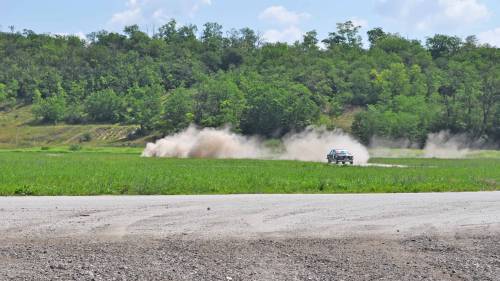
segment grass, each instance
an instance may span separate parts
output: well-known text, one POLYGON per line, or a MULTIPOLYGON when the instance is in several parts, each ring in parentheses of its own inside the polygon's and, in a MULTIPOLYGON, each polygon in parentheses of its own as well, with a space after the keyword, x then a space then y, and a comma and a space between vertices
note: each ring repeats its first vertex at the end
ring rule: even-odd
POLYGON ((61 123, 62 124, 46 124, 44 125, 36 124, 35 119, 31 111, 32 106, 21 106, 8 111, 0 111, 0 148, 14 148, 23 147, 69 145, 83 143, 87 145, 97 146, 110 145, 133 145, 138 144, 143 145, 145 139, 140 139, 131 141, 127 139, 128 135, 138 128, 135 126, 129 126, 114 124, 95 124, 73 125, 61 123))
POLYGON ((500 158, 482 158, 451 160, 408 158, 375 158, 370 161, 377 163, 408 165, 406 168, 331 166, 325 164, 288 161, 190 159, 173 159, 143 158, 139 157, 140 149, 112 148, 83 148, 78 151, 70 152, 67 147, 11 151, 0 151, 0 195, 72 195, 133 194, 230 194, 253 193, 351 193, 472 191, 500 190, 500 158))
POLYGON ((102 153, 125 154, 132 154, 136 156, 140 155, 144 149, 144 146, 125 146, 121 147, 109 146, 102 146, 100 147, 90 146, 86 145, 80 145, 78 150, 72 149, 73 145, 65 146, 44 146, 40 147, 20 148, 4 149, 0 149, 0 157, 6 153, 13 152, 29 152, 36 153, 36 152, 52 154, 57 153, 73 153, 77 152, 82 153, 102 153))
MULTIPOLYGON (((373 157, 381 157, 381 158, 385 157, 390 158, 420 158, 425 157, 425 151, 420 149, 412 149, 390 148, 375 148, 370 150, 370 155, 373 157)), ((465 153, 465 158, 500 158, 500 150, 471 150, 465 153)))
POLYGON ((352 109, 345 112, 339 116, 333 119, 333 123, 336 127, 341 129, 346 132, 351 133, 352 124, 354 121, 355 115, 362 111, 362 109, 358 107, 352 109))

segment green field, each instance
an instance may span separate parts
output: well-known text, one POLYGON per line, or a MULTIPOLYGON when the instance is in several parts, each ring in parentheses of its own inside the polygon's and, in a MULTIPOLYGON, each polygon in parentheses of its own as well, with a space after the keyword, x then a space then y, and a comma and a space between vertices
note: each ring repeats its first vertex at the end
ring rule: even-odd
POLYGON ((62 148, 51 148, 48 152, 39 149, 15 151, 0 150, 0 195, 68 195, 139 194, 230 194, 253 193, 357 193, 380 192, 427 192, 500 190, 500 158, 479 158, 455 160, 426 159, 418 158, 374 158, 369 162, 374 163, 406 165, 408 167, 384 167, 330 166, 325 164, 288 161, 192 159, 173 159, 143 158, 139 157, 140 149, 129 149, 95 148, 72 152, 62 148))

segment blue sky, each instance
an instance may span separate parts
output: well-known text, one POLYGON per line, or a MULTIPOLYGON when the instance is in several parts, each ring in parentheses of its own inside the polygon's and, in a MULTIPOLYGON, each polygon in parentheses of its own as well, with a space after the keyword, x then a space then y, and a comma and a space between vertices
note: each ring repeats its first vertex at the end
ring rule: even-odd
POLYGON ((300 38, 304 32, 314 29, 318 31, 320 38, 325 38, 330 31, 335 31, 335 23, 351 20, 363 26, 362 33, 374 27, 381 27, 386 31, 397 32, 406 37, 423 39, 436 33, 456 35, 463 37, 474 34, 478 36, 481 42, 500 46, 500 1, 496 0, 334 0, 327 1, 311 0, 283 0, 279 1, 259 0, 244 1, 230 0, 84 0, 75 1, 65 0, 0 0, 0 23, 2 31, 7 31, 9 26, 14 25, 16 30, 29 29, 42 33, 65 34, 76 34, 82 36, 90 32, 103 29, 115 31, 121 31, 125 25, 136 23, 144 30, 151 30, 160 26, 172 17, 182 24, 190 23, 198 25, 200 29, 204 22, 215 21, 223 25, 226 29, 248 27, 255 29, 269 42, 282 41, 291 42, 300 38))

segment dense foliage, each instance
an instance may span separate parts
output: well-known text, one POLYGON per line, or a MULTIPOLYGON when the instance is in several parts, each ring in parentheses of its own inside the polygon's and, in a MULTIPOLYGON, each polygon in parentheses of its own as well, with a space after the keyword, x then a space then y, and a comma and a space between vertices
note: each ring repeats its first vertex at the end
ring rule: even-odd
POLYGON ((459 38, 441 35, 428 38, 425 45, 376 28, 368 32, 369 48, 363 47, 358 27, 349 22, 338 24, 337 29, 322 41, 324 47, 320 49, 316 31, 307 32, 302 41, 293 44, 277 43, 264 43, 252 29, 232 30, 225 35, 218 23, 206 23, 200 33, 194 25, 179 26, 172 20, 150 36, 134 25, 126 27, 123 34, 101 31, 89 34, 86 41, 74 36, 37 34, 29 30, 0 33, 0 108, 8 108, 18 104, 34 104, 33 111, 40 122, 65 122, 70 123, 103 122, 139 124, 142 132, 154 131, 166 134, 178 131, 193 123, 203 126, 217 127, 229 124, 238 132, 274 137, 312 125, 335 126, 335 117, 347 111, 360 108, 352 127, 353 133, 366 143, 374 136, 408 139, 415 144, 424 144, 427 133, 446 130, 495 143, 500 142, 500 49, 478 43, 473 35, 464 41, 459 38))

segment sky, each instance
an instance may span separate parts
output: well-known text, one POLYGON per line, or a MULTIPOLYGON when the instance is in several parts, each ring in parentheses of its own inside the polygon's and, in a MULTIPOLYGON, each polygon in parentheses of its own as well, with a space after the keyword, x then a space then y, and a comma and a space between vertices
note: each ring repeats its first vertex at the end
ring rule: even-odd
POLYGON ((398 33, 407 38, 422 40, 437 33, 465 37, 469 35, 477 35, 481 43, 487 43, 500 47, 500 1, 496 0, 331 0, 280 0, 276 1, 262 0, 101 0, 0 0, 0 30, 8 32, 11 25, 17 30, 29 29, 38 33, 73 34, 83 37, 90 32, 102 30, 121 32, 126 25, 137 24, 145 31, 151 34, 156 29, 171 19, 175 19, 181 24, 196 24, 200 30, 205 22, 219 22, 225 29, 249 27, 257 31, 267 42, 293 42, 301 39, 304 33, 311 30, 317 30, 320 39, 326 38, 329 32, 335 31, 336 23, 351 20, 356 24, 362 26, 361 33, 380 26, 387 32, 398 33))

